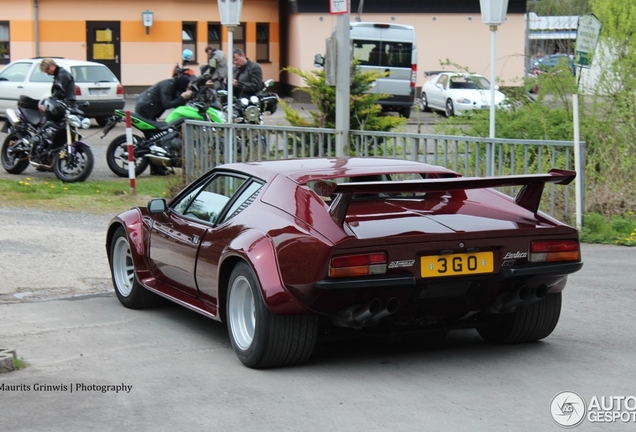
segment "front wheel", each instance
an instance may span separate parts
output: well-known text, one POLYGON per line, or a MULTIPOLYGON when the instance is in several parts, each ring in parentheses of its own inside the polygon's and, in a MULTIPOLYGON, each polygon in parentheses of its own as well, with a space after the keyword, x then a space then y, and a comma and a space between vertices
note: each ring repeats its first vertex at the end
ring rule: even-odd
POLYGON ((1 160, 3 168, 10 174, 20 174, 27 168, 29 164, 27 151, 21 148, 20 136, 14 133, 7 136, 3 143, 1 151, 1 160))
POLYGON ((135 270, 128 238, 123 227, 118 227, 112 238, 109 253, 109 259, 113 284, 117 296, 121 304, 127 308, 136 309, 145 308, 158 305, 161 302, 162 298, 142 286, 137 280, 135 274, 135 270))
POLYGON ((426 93, 422 92, 420 100, 420 108, 422 112, 430 112, 431 110, 428 104, 428 101, 426 93))
MULTIPOLYGON (((128 177, 128 152, 126 135, 120 135, 113 140, 109 145, 106 152, 106 158, 109 169, 115 174, 120 177, 128 177)), ((141 175, 146 169, 149 163, 148 159, 143 155, 135 157, 135 172, 136 176, 141 175)), ((142 139, 137 136, 133 135, 133 149, 137 149, 142 139)))
POLYGON ((69 183, 83 181, 87 179, 92 171, 94 164, 94 157, 90 148, 85 145, 75 145, 69 154, 66 145, 55 157, 53 168, 55 174, 61 181, 69 183))
POLYGON ((242 363, 251 368, 262 368, 295 365, 307 361, 312 354, 316 343, 318 326, 317 317, 308 315, 277 315, 268 310, 263 300, 260 286, 250 266, 242 261, 234 268, 230 277, 229 288, 227 299, 227 324, 231 343, 236 354, 242 363))
POLYGON ((497 343, 509 344, 531 342, 540 340, 550 335, 557 325, 560 315, 562 300, 562 293, 548 294, 540 300, 523 309, 510 313, 492 317, 492 322, 486 325, 477 328, 478 333, 487 341, 497 343))
POLYGON ((453 101, 449 98, 448 98, 445 105, 445 113, 446 117, 450 117, 454 115, 455 113, 453 101))

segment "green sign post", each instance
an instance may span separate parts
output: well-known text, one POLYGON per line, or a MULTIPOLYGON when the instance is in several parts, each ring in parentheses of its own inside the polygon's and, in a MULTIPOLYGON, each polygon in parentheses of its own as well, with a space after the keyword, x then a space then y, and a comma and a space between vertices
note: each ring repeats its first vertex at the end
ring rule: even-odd
POLYGON ((574 57, 574 64, 580 67, 590 68, 593 55, 596 49, 602 25, 600 21, 593 15, 587 15, 579 18, 578 23, 577 34, 574 57))

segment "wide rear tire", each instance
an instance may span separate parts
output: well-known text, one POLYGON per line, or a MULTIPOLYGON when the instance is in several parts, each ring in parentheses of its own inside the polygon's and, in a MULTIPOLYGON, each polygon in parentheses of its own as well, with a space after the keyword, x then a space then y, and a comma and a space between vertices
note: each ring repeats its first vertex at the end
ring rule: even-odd
POLYGON ((509 344, 531 342, 540 340, 550 335, 555 328, 559 320, 562 302, 562 293, 556 293, 547 295, 542 299, 521 310, 517 310, 516 312, 493 317, 493 322, 488 325, 477 328, 478 333, 487 341, 496 343, 509 344))
POLYGON ((243 261, 234 268, 230 277, 229 289, 227 297, 227 325, 231 343, 236 354, 241 362, 251 368, 263 368, 296 365, 305 362, 311 357, 316 343, 318 327, 317 317, 306 315, 277 315, 268 310, 263 300, 260 286, 250 266, 243 261))
POLYGON ((26 153, 21 150, 14 150, 20 137, 15 134, 9 134, 4 140, 1 151, 1 160, 3 168, 10 174, 20 174, 28 167, 29 163, 26 153))

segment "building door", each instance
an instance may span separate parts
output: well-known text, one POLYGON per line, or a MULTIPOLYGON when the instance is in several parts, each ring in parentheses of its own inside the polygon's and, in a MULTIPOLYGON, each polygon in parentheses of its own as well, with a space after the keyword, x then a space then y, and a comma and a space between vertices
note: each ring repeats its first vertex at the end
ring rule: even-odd
POLYGON ((87 60, 101 63, 108 67, 114 74, 121 83, 120 35, 120 21, 86 21, 87 39, 87 60))

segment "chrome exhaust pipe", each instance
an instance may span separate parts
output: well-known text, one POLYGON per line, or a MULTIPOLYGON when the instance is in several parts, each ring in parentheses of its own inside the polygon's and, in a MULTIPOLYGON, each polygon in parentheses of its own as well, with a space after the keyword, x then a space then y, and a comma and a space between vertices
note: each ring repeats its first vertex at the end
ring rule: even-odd
POLYGON ((539 286, 532 288, 529 296, 523 302, 520 307, 526 307, 533 303, 539 301, 546 296, 549 289, 544 283, 539 286))
POLYGON ((345 327, 362 328, 364 321, 365 321, 371 318, 380 312, 382 308, 382 304, 380 300, 376 298, 363 305, 353 305, 341 310, 337 317, 335 317, 333 321, 334 325, 341 327, 345 327))
POLYGON ((494 313, 506 313, 513 312, 516 308, 518 306, 528 299, 531 295, 531 290, 525 285, 518 289, 511 291, 499 294, 493 303, 488 309, 489 312, 494 313))
POLYGON ((375 315, 365 322, 365 325, 375 325, 382 319, 397 312, 400 306, 400 302, 397 298, 393 297, 394 298, 389 299, 385 306, 375 315))

